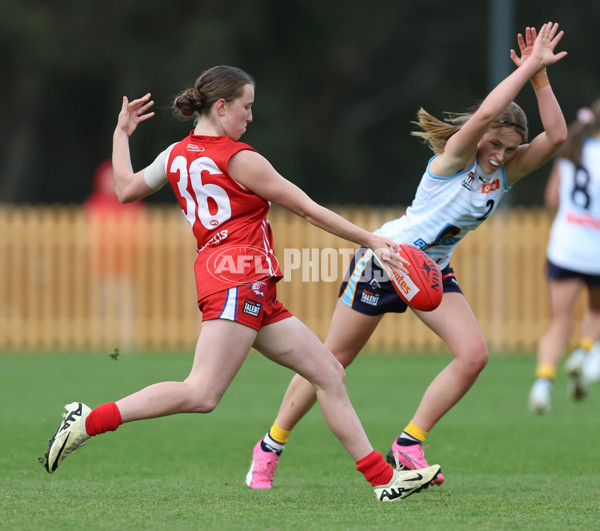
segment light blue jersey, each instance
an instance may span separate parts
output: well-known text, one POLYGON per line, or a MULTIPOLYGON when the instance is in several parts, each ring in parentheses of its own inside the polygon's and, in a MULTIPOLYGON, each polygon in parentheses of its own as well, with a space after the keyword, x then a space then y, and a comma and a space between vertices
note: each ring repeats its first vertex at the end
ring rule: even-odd
POLYGON ((600 275, 600 140, 587 138, 584 145, 580 164, 576 165, 567 159, 559 159, 560 183, 560 204, 551 230, 547 253, 548 259, 554 264, 563 268, 586 274, 600 275))
POLYGON ((468 232, 475 229, 493 213, 505 192, 509 190, 504 166, 489 175, 484 173, 476 162, 468 169, 449 177, 434 176, 430 171, 431 162, 435 156, 429 162, 417 190, 414 201, 403 216, 384 224, 376 233, 389 237, 399 244, 404 243, 411 244, 425 251, 443 269, 448 265, 454 249, 460 240, 466 236, 468 232))

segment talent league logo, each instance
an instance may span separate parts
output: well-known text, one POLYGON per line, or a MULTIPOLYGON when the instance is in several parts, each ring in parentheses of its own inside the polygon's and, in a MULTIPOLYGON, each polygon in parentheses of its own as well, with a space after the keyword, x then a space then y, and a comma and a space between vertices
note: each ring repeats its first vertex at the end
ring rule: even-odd
POLYGON ((274 254, 258 247, 250 246, 229 246, 215 250, 208 259, 206 266, 209 273, 215 278, 225 283, 238 284, 242 281, 252 281, 252 279, 263 278, 274 276, 279 268, 277 260, 274 254))
POLYGON ((247 314, 253 317, 258 317, 262 304, 247 298, 246 297, 243 308, 243 313, 247 314))
POLYGON ((373 306, 377 306, 379 301, 380 295, 374 293, 367 290, 364 290, 361 295, 361 302, 373 306))

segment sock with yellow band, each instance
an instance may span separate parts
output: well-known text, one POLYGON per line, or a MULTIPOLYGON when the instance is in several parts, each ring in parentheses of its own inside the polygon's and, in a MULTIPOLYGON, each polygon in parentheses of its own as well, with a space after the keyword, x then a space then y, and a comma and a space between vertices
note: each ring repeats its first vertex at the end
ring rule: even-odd
POLYGON ((396 443, 400 446, 411 446, 417 444, 422 444, 425 440, 428 432, 424 430, 418 426, 411 420, 402 433, 397 439, 396 443))
POLYGON ((261 443, 262 451, 273 452, 280 456, 291 433, 291 430, 283 430, 275 421, 267 434, 266 434, 261 443))
POLYGON ((583 350, 587 353, 592 349, 594 342, 591 338, 586 337, 582 337, 584 338, 581 338, 577 346, 577 348, 579 348, 583 350))
POLYGON ((280 427, 275 420, 272 426, 269 431, 269 433, 272 439, 281 444, 286 444, 291 432, 291 430, 285 430, 280 427))
POLYGON ((553 381, 556 375, 556 367, 549 365, 541 364, 536 367, 535 375, 537 379, 546 379, 550 381, 553 381))

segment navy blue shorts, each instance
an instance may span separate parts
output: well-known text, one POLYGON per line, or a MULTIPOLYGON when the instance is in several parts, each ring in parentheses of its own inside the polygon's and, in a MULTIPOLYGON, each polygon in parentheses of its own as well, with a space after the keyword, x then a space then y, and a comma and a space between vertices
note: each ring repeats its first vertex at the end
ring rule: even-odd
POLYGON ((548 260, 547 261, 546 273, 549 279, 559 280, 566 279, 573 279, 573 278, 582 280, 589 288, 600 288, 600 275, 595 275, 578 272, 563 268, 554 264, 548 260))
MULTIPOLYGON (((355 254, 350 264, 348 271, 340 288, 338 297, 345 305, 363 314, 370 315, 381 315, 387 313, 402 313, 406 311, 408 305, 398 295, 384 270, 375 263, 372 252, 362 246, 355 254)), ((451 267, 448 266, 441 271, 442 275, 443 293, 451 292, 462 293, 451 267)))

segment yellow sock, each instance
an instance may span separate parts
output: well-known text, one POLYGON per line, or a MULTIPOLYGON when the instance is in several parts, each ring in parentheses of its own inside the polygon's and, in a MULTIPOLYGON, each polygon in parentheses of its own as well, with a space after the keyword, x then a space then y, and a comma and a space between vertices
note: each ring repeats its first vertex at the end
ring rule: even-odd
POLYGON ((535 374, 536 378, 542 378, 547 379, 552 381, 556 375, 556 367, 549 365, 544 365, 542 364, 537 366, 535 374))
POLYGON ((404 432, 414 438, 418 440, 422 443, 424 442, 428 432, 424 430, 418 426, 411 420, 409 424, 405 427, 404 432))
POLYGON ((587 352, 589 352, 593 346, 594 342, 591 338, 586 337, 582 337, 579 342, 578 344, 578 348, 581 348, 587 352))
POLYGON ((291 430, 285 430, 280 427, 275 419, 275 421, 269 431, 269 436, 276 442, 282 444, 286 443, 291 433, 291 430))

